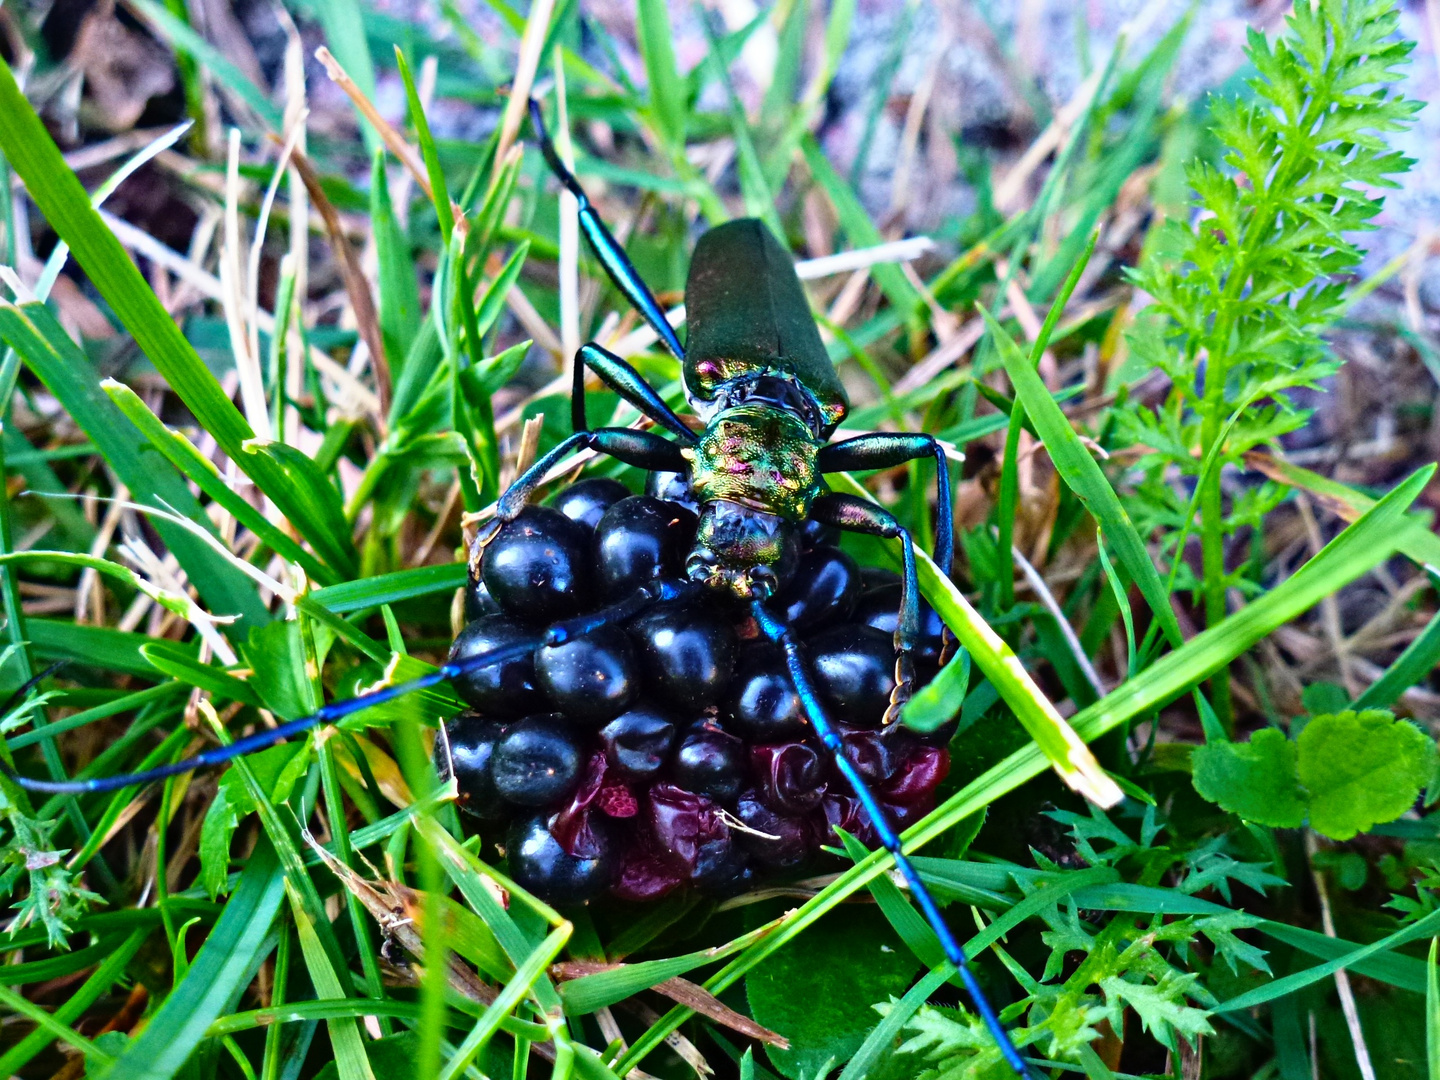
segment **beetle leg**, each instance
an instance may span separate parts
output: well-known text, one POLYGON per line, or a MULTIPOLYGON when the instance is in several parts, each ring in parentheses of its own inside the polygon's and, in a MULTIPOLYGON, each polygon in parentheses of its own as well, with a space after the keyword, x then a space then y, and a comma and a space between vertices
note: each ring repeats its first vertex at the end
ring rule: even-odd
MULTIPOLYGON (((1007 1063, 1018 1077, 1029 1078, 1034 1074, 1019 1053, 978 982, 966 954, 954 936, 929 889, 907 857, 885 811, 853 763, 845 754, 841 737, 825 713, 792 630, 766 609, 762 601, 752 603, 752 612, 763 635, 783 648, 789 674, 814 732, 830 752, 837 767, 864 808, 883 847, 892 855, 896 866, 950 963, 956 968, 972 1002, 1007 1063)), ((831 496, 886 514, 881 508, 847 496, 831 496)))
POLYGON ((626 253, 591 205, 582 187, 560 159, 548 135, 538 100, 529 100, 529 115, 543 154, 552 172, 576 199, 579 205, 579 224, 589 244, 612 282, 657 334, 661 340, 677 359, 684 359, 684 351, 674 330, 667 321, 663 308, 629 259, 626 253))
POLYGON ((889 468, 927 457, 933 458, 937 471, 937 508, 935 528, 935 561, 943 573, 949 575, 953 559, 953 515, 947 462, 943 447, 929 434, 877 432, 826 445, 820 449, 817 460, 819 470, 823 473, 880 469, 889 468))
POLYGON ((608 386, 643 414, 690 444, 696 441, 696 435, 627 361, 594 343, 583 345, 575 357, 572 396, 572 428, 577 432, 589 430, 585 407, 584 370, 589 367, 608 386))
POLYGON ((811 505, 810 516, 823 524, 887 539, 901 539, 904 568, 899 616, 894 636, 896 655, 895 686, 883 722, 887 725, 899 720, 900 710, 913 693, 914 675, 913 651, 919 636, 919 594, 913 543, 910 535, 888 511, 876 504, 842 493, 828 493, 817 498, 811 505))
POLYGON ((681 447, 652 432, 633 429, 605 427, 590 431, 579 431, 567 438, 532 464, 501 496, 497 504, 496 521, 500 523, 511 521, 521 512, 531 496, 557 464, 573 453, 587 449, 606 454, 624 463, 649 471, 680 471, 688 467, 688 463, 681 453, 681 447))

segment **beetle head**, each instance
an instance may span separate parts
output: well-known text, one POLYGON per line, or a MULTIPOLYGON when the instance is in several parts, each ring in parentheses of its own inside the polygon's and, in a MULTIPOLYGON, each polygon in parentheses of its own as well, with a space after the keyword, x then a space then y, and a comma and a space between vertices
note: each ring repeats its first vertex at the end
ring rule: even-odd
POLYGON ((799 528, 782 517, 725 500, 713 500, 703 505, 692 551, 686 561, 686 574, 691 581, 729 592, 743 600, 764 600, 775 594, 794 574, 799 558, 799 528))

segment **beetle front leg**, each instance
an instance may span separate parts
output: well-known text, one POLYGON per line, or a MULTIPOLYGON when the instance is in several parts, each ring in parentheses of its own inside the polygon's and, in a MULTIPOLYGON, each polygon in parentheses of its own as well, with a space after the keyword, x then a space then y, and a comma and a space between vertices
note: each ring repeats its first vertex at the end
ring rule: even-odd
POLYGON ((546 476, 558 463, 573 453, 586 449, 606 454, 624 463, 649 471, 680 471, 688 466, 679 446, 654 433, 627 428, 607 428, 574 433, 540 458, 512 483, 497 502, 496 523, 506 523, 517 517, 546 476))
POLYGON ((828 493, 812 502, 810 515, 814 520, 843 530, 867 534, 886 539, 900 539, 902 543, 903 567, 901 601, 898 620, 893 640, 897 654, 894 691, 882 722, 887 725, 899 720, 900 710, 913 693, 914 677, 913 653, 919 637, 919 591, 913 543, 909 533, 890 512, 875 504, 847 494, 828 493))
POLYGON ((572 429, 577 432, 589 431, 585 408, 584 372, 588 367, 608 386, 644 415, 674 433, 688 444, 695 442, 696 436, 645 380, 638 371, 625 360, 594 343, 583 345, 575 357, 572 396, 572 429))
POLYGON ((929 434, 877 432, 826 445, 820 449, 817 460, 819 471, 825 473, 885 469, 928 457, 934 458, 937 470, 937 518, 935 528, 935 562, 944 574, 949 575, 953 558, 953 515, 948 471, 944 448, 929 434))

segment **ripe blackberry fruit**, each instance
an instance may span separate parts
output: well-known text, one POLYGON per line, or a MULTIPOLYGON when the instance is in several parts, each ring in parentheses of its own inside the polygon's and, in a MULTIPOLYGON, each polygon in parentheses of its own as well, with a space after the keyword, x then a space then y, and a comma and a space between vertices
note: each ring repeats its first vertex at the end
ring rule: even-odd
MULTIPOLYGON (((874 826, 811 729, 780 648, 760 639, 745 607, 704 594, 648 607, 629 619, 462 677, 455 690, 472 709, 447 724, 449 760, 466 814, 492 835, 508 821, 504 846, 515 881, 548 901, 572 904, 607 895, 642 903, 686 887, 722 897, 749 888, 767 874, 798 873, 841 828, 873 846, 874 826)), ((473 555, 466 601, 467 623, 451 648, 454 659, 531 638, 555 622, 595 611, 658 579, 679 579, 697 527, 685 476, 650 473, 643 497, 606 478, 582 481, 561 492, 548 507, 527 507, 514 522, 491 529, 473 555)), ((810 523, 802 531, 797 563, 773 606, 799 634, 818 690, 841 736, 845 755, 868 781, 897 826, 928 812, 948 768, 945 731, 925 737, 882 723, 896 676, 893 636, 899 601, 898 577, 860 566, 836 545, 832 531, 810 523)), ((916 660, 921 680, 936 668, 942 642, 940 621, 927 606, 916 660)))

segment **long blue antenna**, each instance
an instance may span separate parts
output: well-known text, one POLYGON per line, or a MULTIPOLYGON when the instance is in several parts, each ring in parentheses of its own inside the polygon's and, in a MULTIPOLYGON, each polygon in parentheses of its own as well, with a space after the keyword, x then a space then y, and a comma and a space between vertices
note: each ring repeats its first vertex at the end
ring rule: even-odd
POLYGON ((855 766, 845 754, 842 740, 824 712, 797 643, 790 629, 766 610, 762 602, 754 601, 751 608, 762 633, 783 648, 791 678, 813 728, 833 756, 835 763, 866 810, 883 847, 890 853, 946 956, 958 971, 974 1006, 1000 1049, 1006 1061, 1018 1076, 1030 1078, 1031 1070, 1019 1053, 979 985, 964 951, 950 930, 935 900, 906 855, 880 804, 855 766))
POLYGON ((551 170, 579 204, 579 222, 588 242, 610 279, 636 310, 655 331, 668 350, 678 359, 684 360, 685 352, 673 328, 669 325, 662 307, 629 259, 627 254, 594 209, 580 184, 558 156, 545 126, 539 102, 532 98, 529 102, 529 115, 543 154, 551 170))
MULTIPOLYGON (((333 702, 307 716, 244 737, 224 746, 216 747, 188 759, 143 771, 84 780, 52 781, 20 776, 0 763, 0 772, 24 789, 49 794, 80 794, 112 791, 153 782, 204 767, 218 765, 242 755, 271 746, 291 736, 304 733, 323 723, 333 723, 362 710, 454 680, 468 673, 531 654, 539 647, 560 645, 606 624, 623 621, 653 603, 681 598, 697 588, 688 584, 658 581, 643 585, 629 596, 594 613, 555 624, 539 634, 456 661, 449 661, 431 673, 348 699, 333 702)), ((55 669, 56 664, 26 685, 31 687, 55 669)))

